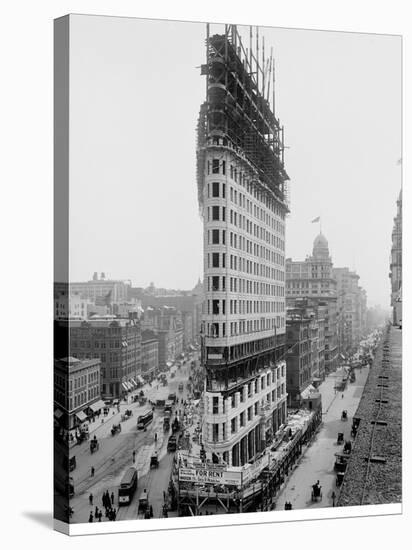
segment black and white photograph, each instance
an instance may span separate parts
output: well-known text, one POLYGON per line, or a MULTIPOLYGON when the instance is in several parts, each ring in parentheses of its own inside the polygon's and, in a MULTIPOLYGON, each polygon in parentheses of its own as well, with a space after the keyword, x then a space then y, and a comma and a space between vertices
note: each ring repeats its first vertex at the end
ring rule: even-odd
POLYGON ((401 514, 402 493, 402 36, 383 34, 73 14, 54 20, 54 127, 55 131, 53 328, 54 332, 53 422, 54 444, 54 528, 71 534, 108 532, 103 524, 114 522, 113 532, 128 520, 130 530, 231 524, 244 521, 311 519, 377 514, 401 514))

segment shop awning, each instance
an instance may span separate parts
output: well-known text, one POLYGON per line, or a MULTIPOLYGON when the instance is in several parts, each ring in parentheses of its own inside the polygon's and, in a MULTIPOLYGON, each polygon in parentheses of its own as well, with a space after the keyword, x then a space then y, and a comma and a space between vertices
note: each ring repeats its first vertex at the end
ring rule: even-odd
POLYGON ((313 385, 309 385, 301 394, 301 398, 304 399, 310 398, 311 394, 316 394, 320 393, 315 389, 313 385))
POLYGON ((98 401, 90 405, 90 409, 91 408, 93 412, 95 412, 105 407, 105 403, 101 400, 98 400, 98 401))
POLYGON ((166 362, 166 366, 169 368, 174 364, 171 362, 166 362))
POLYGON ((128 388, 126 384, 126 383, 123 382, 122 385, 123 388, 126 392, 128 389, 128 388))
POLYGON ((346 360, 346 358, 344 354, 340 353, 340 357, 341 359, 346 360))
POLYGON ((76 417, 81 421, 79 422, 83 422, 87 419, 87 415, 82 411, 80 411, 76 413, 76 417))
POLYGON ((63 414, 63 413, 60 409, 56 409, 54 412, 54 416, 56 419, 60 419, 63 414))
POLYGON ((138 374, 137 379, 140 384, 144 384, 145 382, 142 376, 140 374, 139 376, 138 374))
POLYGON ((138 385, 134 378, 131 378, 131 383, 136 387, 138 385))

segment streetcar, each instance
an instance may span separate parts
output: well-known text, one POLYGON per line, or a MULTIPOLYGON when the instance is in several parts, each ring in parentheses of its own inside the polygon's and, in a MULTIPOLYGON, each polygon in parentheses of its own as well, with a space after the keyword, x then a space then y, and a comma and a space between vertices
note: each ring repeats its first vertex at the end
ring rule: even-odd
POLYGON ((153 411, 151 410, 149 411, 143 415, 139 416, 137 422, 137 429, 140 430, 144 430, 147 426, 149 424, 153 421, 153 411))
POLYGON ((138 477, 136 468, 130 467, 126 472, 120 484, 118 492, 118 501, 119 505, 128 505, 132 500, 138 484, 138 477))

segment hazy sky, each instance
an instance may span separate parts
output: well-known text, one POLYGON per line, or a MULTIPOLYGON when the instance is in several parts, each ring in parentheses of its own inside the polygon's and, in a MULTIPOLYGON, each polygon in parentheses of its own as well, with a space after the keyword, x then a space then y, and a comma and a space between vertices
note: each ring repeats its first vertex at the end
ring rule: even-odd
MULTIPOLYGON (((94 271, 103 271, 113 278, 129 278, 137 286, 146 286, 153 280, 156 286, 171 288, 192 288, 202 274, 202 226, 197 203, 196 163, 196 125, 200 104, 205 100, 205 77, 200 76, 200 64, 205 62, 205 24, 88 16, 73 16, 71 25, 70 124, 70 280, 88 280, 94 271)), ((276 59, 276 113, 285 127, 285 165, 290 178, 291 212, 287 220, 286 251, 288 257, 301 261, 309 253, 320 226, 309 222, 320 214, 335 266, 355 268, 360 276, 360 283, 367 291, 369 304, 389 305, 390 288, 388 275, 392 228, 401 181, 401 170, 397 162, 401 155, 401 42, 400 37, 317 31, 263 28, 267 53, 273 45, 276 59)), ((218 33, 223 27, 213 26, 218 33)))

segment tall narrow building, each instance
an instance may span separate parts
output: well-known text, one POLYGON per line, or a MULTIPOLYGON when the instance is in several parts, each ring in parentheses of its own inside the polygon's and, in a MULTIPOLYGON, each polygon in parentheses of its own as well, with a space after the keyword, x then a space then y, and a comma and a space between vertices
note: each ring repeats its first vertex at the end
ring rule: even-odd
POLYGON ((201 69, 207 80, 207 101, 201 106, 198 128, 198 193, 200 209, 204 222, 204 292, 202 361, 206 371, 206 384, 203 426, 203 442, 214 461, 234 466, 241 466, 256 458, 269 444, 286 418, 285 307, 285 217, 288 210, 286 194, 287 175, 284 168, 283 130, 273 111, 274 99, 274 63, 272 58, 264 59, 264 42, 250 28, 249 45, 245 47, 235 25, 226 25, 224 34, 211 34, 208 26, 206 45, 207 59, 201 69))

